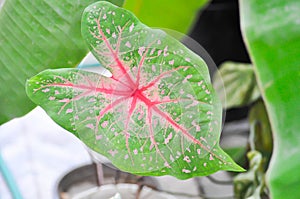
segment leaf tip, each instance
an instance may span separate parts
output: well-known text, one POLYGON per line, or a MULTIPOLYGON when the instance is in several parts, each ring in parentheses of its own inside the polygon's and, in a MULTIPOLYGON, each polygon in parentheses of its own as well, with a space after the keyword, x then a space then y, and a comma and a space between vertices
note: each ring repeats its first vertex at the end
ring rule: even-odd
POLYGON ((248 171, 234 162, 229 166, 231 167, 227 169, 228 171, 239 172, 243 172, 248 171))

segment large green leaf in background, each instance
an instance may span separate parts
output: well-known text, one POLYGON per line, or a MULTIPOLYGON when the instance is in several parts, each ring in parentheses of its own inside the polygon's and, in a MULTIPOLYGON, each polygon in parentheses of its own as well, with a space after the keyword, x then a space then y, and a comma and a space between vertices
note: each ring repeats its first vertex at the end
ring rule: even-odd
POLYGON ((133 12, 141 21, 151 27, 166 28, 178 31, 183 33, 187 33, 194 21, 200 9, 201 8, 206 5, 209 0, 191 0, 187 1, 181 0, 125 0, 124 8, 129 10, 133 12))
POLYGON ((97 0, 82 0, 78 1, 58 0, 6 0, 0 11, 0 91, 1 89, 0 98, 0 124, 1 124, 17 116, 21 116, 29 111, 35 106, 28 98, 25 93, 25 80, 35 74, 47 68, 74 67, 85 55, 88 51, 81 36, 80 29, 80 20, 83 9, 91 3, 97 0))
POLYGON ((214 87, 219 95, 223 104, 223 108, 228 109, 235 107, 239 107, 247 105, 257 100, 260 96, 259 90, 256 81, 252 65, 251 64, 239 63, 229 61, 223 63, 220 67, 218 72, 214 74, 213 79, 213 83, 214 87), (225 88, 225 93, 224 91, 225 88))
POLYGON ((300 197, 300 191, 299 187, 300 181, 300 99, 300 90, 300 1, 296 0, 274 0, 270 1, 250 0, 240 0, 240 6, 241 24, 244 36, 253 62, 258 83, 264 100, 266 105, 274 137, 274 149, 267 177, 271 193, 272 199, 292 199, 300 197))
POLYGON ((32 100, 45 109, 48 114, 59 124, 73 133, 87 145, 95 151, 107 157, 119 168, 125 171, 141 175, 173 175, 181 179, 212 174, 219 170, 243 171, 219 146, 219 140, 221 129, 221 118, 222 110, 220 102, 211 84, 207 66, 203 60, 179 42, 161 30, 149 28, 143 24, 130 12, 106 2, 99 2, 89 6, 84 12, 82 20, 82 34, 91 51, 101 64, 113 73, 111 77, 76 69, 46 70, 30 79, 27 84, 27 93, 32 100))

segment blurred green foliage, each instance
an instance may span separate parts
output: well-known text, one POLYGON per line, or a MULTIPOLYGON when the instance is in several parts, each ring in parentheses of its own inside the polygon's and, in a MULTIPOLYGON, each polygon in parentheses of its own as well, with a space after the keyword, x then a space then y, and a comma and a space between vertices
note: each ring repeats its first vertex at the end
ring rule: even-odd
POLYGON ((300 133, 300 118, 299 114, 300 110, 300 96, 298 92, 300 89, 300 52, 300 2, 296 0, 287 1, 283 0, 261 1, 257 0, 240 0, 240 7, 241 25, 244 36, 253 64, 258 83, 264 102, 266 106, 272 129, 274 140, 274 146, 273 153, 269 168, 267 172, 267 182, 269 186, 272 199, 292 199, 300 197, 300 191, 299 186, 300 180, 300 133))

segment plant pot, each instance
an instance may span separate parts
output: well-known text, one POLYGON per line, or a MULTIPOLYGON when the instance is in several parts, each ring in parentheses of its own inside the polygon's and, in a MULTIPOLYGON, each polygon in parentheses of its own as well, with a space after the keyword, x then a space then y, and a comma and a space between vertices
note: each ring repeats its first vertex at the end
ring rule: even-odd
POLYGON ((71 171, 64 176, 59 182, 57 187, 57 191, 60 199, 88 199, 111 198, 119 193, 122 199, 133 199, 137 198, 158 199, 173 199, 174 197, 168 194, 155 191, 155 189, 160 189, 157 182, 155 178, 151 177, 144 177, 138 176, 121 171, 105 165, 102 165, 104 178, 101 186, 98 186, 97 174, 96 163, 91 165, 86 165, 71 171))
POLYGON ((98 188, 91 190, 91 191, 73 198, 76 199, 100 199, 104 198, 119 199, 135 199, 139 198, 141 199, 145 198, 150 199, 177 199, 173 196, 168 194, 157 192, 152 189, 148 187, 143 187, 141 190, 139 185, 135 184, 129 184, 124 183, 120 184, 112 184, 104 185, 98 188))

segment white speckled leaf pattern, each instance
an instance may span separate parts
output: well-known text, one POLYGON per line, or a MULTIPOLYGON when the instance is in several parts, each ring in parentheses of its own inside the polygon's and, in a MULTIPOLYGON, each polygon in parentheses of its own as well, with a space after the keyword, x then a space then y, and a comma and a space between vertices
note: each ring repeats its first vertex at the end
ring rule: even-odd
POLYGON ((142 175, 173 175, 181 179, 210 174, 219 170, 226 170, 241 171, 242 169, 237 165, 220 149, 218 144, 221 128, 221 105, 211 85, 207 68, 203 60, 174 39, 159 30, 150 29, 136 19, 132 13, 105 2, 99 2, 88 7, 83 14, 82 23, 82 33, 92 52, 102 65, 112 72, 112 77, 105 77, 98 74, 76 69, 48 70, 32 78, 28 83, 27 91, 32 99, 46 109, 53 119, 76 135, 91 148, 109 158, 115 166, 126 171, 142 175))

